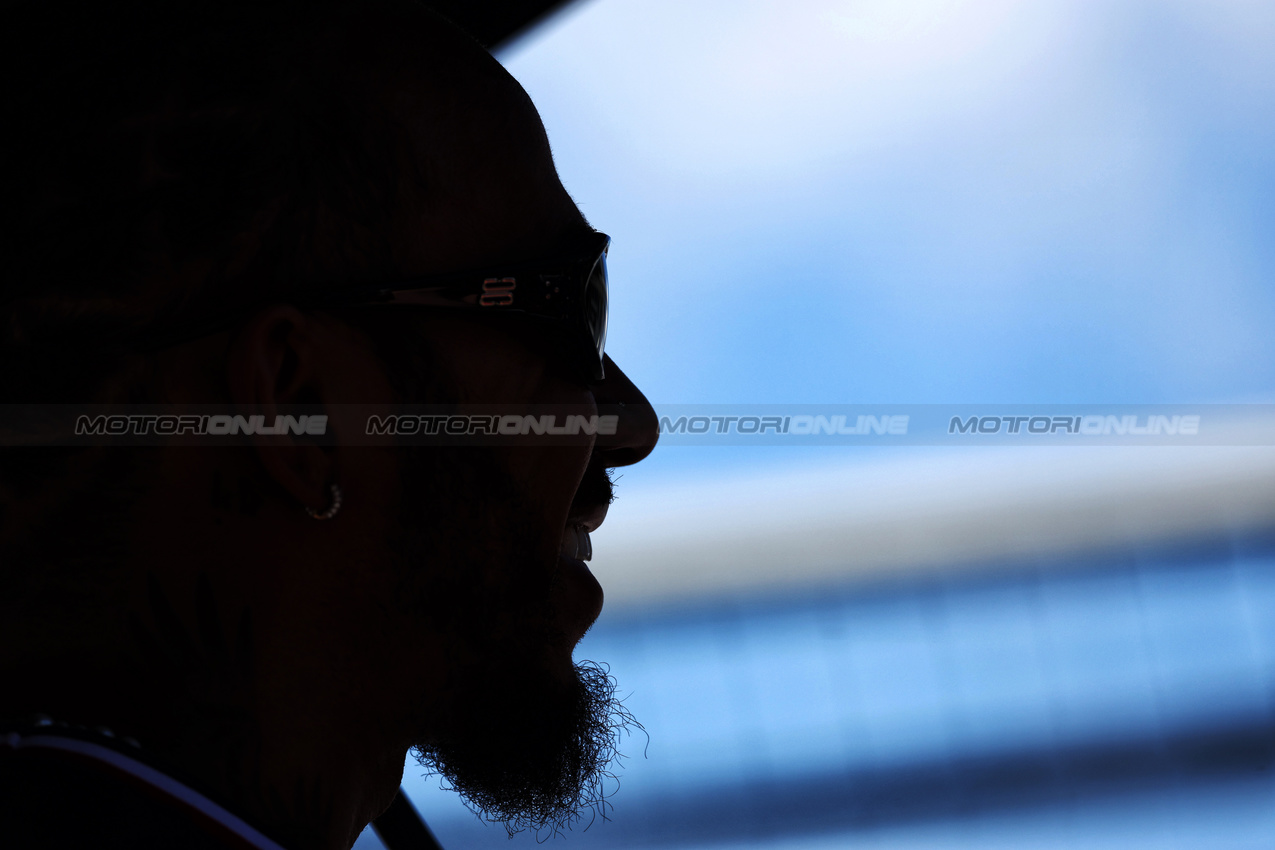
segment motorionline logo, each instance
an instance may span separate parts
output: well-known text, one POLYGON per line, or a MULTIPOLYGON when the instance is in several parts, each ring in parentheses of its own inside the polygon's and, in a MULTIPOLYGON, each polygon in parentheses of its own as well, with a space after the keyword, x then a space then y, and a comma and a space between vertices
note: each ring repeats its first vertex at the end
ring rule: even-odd
POLYGON ((179 436, 186 435, 202 436, 257 435, 298 435, 321 436, 326 434, 328 415, 276 416, 268 426, 263 415, 228 415, 100 414, 95 416, 81 415, 76 418, 75 431, 76 436, 128 436, 139 435, 179 436))
POLYGON ((560 426, 556 415, 542 415, 538 416, 509 414, 503 415, 447 414, 390 414, 385 416, 375 415, 368 417, 365 434, 372 436, 408 436, 413 435, 442 436, 523 436, 534 435, 567 436, 586 435, 615 436, 618 428, 618 415, 567 415, 560 426))
POLYGON ((1090 436, 1144 436, 1173 435, 1198 436, 1201 416, 1197 415, 1153 415, 1142 417, 1135 415, 1121 415, 1033 416, 1027 415, 951 417, 947 434, 972 434, 981 435, 997 433, 1042 435, 1063 433, 1090 436))
POLYGON ((773 434, 801 436, 836 435, 846 436, 861 435, 907 435, 910 416, 906 415, 859 415, 855 417, 799 414, 795 415, 748 416, 680 416, 676 418, 662 416, 659 420, 659 434, 729 434, 757 435, 773 434))

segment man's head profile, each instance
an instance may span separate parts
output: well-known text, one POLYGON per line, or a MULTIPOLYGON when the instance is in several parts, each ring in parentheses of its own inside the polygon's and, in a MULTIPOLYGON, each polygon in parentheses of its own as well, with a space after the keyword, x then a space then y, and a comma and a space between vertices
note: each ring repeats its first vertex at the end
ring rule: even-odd
POLYGON ((128 2, 94 7, 12 2, 5 7, 6 272, 0 294, 4 404, 217 404, 260 415, 300 404, 330 412, 331 441, 282 438, 219 446, 0 448, 1 666, 11 686, 0 700, 0 718, 44 714, 75 724, 113 727, 186 772, 198 784, 291 846, 343 846, 392 799, 408 747, 493 818, 534 827, 555 826, 595 798, 625 716, 602 669, 572 663, 572 650, 601 610, 601 589, 575 552, 578 541, 601 522, 611 497, 608 469, 640 461, 654 446, 653 416, 643 396, 608 358, 603 379, 583 379, 548 325, 448 311, 313 306, 315 296, 424 276, 579 254, 593 233, 558 180, 542 125, 527 95, 482 48, 414 2, 128 2), (359 443, 354 406, 383 404, 550 406, 587 417, 606 404, 621 410, 616 436, 590 444, 372 446, 359 443))

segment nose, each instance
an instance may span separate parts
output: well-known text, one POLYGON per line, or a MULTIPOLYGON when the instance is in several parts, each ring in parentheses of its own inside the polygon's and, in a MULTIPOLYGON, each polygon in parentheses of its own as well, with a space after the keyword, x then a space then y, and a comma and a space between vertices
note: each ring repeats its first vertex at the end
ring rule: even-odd
POLYGON ((650 454, 658 441, 658 422, 654 409, 642 393, 608 355, 604 355, 605 378, 592 384, 591 389, 599 408, 605 412, 618 414, 616 435, 599 441, 594 451, 596 459, 606 467, 617 467, 635 464, 650 454))

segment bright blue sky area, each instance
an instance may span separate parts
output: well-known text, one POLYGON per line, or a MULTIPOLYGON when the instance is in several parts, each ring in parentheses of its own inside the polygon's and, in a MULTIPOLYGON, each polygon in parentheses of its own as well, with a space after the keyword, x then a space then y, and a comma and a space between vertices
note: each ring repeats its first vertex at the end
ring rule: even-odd
MULTIPOLYGON (((1275 5, 1265 2, 966 0, 757 2, 753 0, 589 0, 578 3, 500 57, 540 108, 564 183, 594 225, 612 235, 613 307, 609 351, 655 403, 1162 403, 1275 401, 1275 50, 1275 5)), ((656 467, 698 465, 693 448, 656 452, 656 467)), ((711 456, 730 463, 764 462, 773 452, 714 450, 711 456)))

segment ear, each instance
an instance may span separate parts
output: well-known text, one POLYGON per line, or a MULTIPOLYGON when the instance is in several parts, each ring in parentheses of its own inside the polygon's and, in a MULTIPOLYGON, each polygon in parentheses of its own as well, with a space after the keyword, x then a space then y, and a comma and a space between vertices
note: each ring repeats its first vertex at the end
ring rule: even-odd
MULTIPOLYGON (((241 415, 263 415, 266 425, 274 424, 276 414, 296 414, 299 404, 311 408, 324 402, 322 379, 323 331, 312 317, 289 305, 276 305, 259 310, 242 329, 232 344, 228 365, 228 380, 231 399, 241 415)), ((334 476, 334 457, 331 450, 288 432, 282 435, 252 435, 254 448, 267 474, 301 505, 321 510, 328 506, 330 484, 334 476)))

